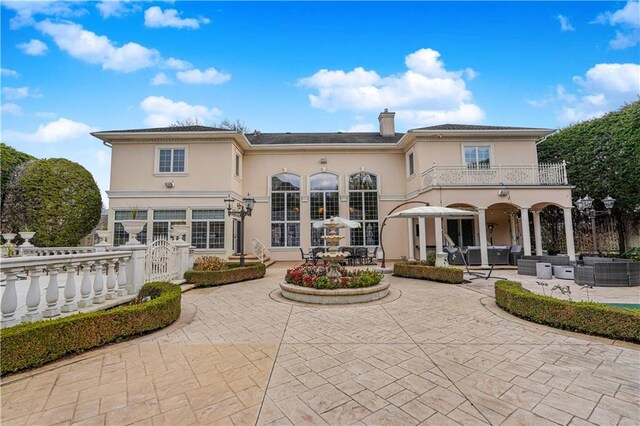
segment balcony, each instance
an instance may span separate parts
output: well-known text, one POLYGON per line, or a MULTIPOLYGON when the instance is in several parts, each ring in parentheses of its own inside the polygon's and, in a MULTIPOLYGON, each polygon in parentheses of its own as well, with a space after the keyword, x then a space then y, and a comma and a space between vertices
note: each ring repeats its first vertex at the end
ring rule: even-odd
POLYGON ((479 168, 469 168, 465 166, 434 166, 422 173, 421 190, 429 189, 433 187, 456 186, 496 186, 500 185, 519 186, 563 186, 568 185, 566 170, 566 162, 554 164, 520 165, 503 165, 479 168))

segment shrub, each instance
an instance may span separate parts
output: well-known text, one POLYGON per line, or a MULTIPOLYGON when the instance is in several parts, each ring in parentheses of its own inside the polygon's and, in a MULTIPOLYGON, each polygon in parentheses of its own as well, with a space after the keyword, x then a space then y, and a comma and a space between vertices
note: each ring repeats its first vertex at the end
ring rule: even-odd
POLYGON ((399 262, 394 264, 394 274, 400 277, 421 279, 447 283, 458 284, 463 283, 463 271, 460 269, 449 267, 438 267, 430 266, 426 263, 422 262, 399 262))
POLYGON ((214 286, 250 280, 264 277, 266 270, 264 263, 257 263, 247 264, 243 267, 239 267, 238 263, 227 262, 224 269, 211 271, 202 271, 190 270, 185 273, 184 277, 187 283, 193 284, 197 287, 205 287, 214 286))
POLYGON ((198 271, 218 271, 224 269, 226 264, 226 261, 216 256, 203 256, 195 260, 193 270, 198 271))
POLYGON ((436 262, 436 252, 434 251, 428 251, 427 254, 426 262, 427 266, 431 266, 434 267, 436 262))
POLYGON ((6 192, 7 186, 10 180, 11 175, 14 171, 16 167, 25 162, 36 159, 34 156, 18 151, 11 147, 0 142, 0 193, 3 199, 6 192))
POLYGON ((629 259, 633 261, 640 261, 640 247, 634 247, 629 249, 621 255, 622 258, 629 259))
POLYGON ((146 283, 140 290, 141 298, 149 296, 153 299, 147 302, 116 307, 112 309, 90 313, 82 313, 62 318, 22 324, 0 330, 1 354, 0 365, 1 375, 39 366, 66 356, 83 352, 89 349, 144 334, 171 324, 179 317, 181 310, 181 291, 180 286, 166 282, 146 283))
POLYGON ((292 269, 288 270, 285 276, 285 281, 290 284, 295 285, 319 289, 354 288, 359 288, 368 287, 379 284, 383 276, 379 273, 367 270, 348 271, 343 267, 337 268, 341 275, 340 281, 335 282, 327 277, 327 268, 324 266, 317 266, 301 265, 292 269))
POLYGON ((495 292, 496 304, 504 310, 514 315, 530 321, 572 331, 622 340, 640 343, 640 312, 627 309, 610 307, 602 304, 590 302, 577 302, 561 300, 533 293, 523 289, 520 282, 500 280, 495 283, 495 292))

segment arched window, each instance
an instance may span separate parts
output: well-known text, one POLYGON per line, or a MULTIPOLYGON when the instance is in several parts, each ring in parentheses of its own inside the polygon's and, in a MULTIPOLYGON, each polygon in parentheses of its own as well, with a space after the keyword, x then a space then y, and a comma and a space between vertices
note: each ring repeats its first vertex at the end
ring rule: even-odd
POLYGON ((349 219, 359 222, 361 227, 350 230, 350 244, 353 246, 377 246, 379 243, 378 220, 378 187, 377 176, 370 173, 362 172, 349 175, 349 219))
POLYGON ((290 173, 281 173, 271 177, 271 247, 300 247, 300 177, 290 173))
MULTIPOLYGON (((318 173, 310 177, 310 218, 311 222, 327 219, 333 216, 339 216, 339 210, 338 176, 330 173, 318 173)), ((311 227, 311 246, 321 246, 325 245, 324 241, 320 238, 324 233, 325 229, 311 227)))

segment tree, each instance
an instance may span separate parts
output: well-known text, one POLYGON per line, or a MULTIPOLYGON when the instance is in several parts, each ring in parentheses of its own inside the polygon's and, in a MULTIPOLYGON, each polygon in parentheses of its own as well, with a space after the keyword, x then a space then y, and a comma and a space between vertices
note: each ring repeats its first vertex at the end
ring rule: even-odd
POLYGON ((18 151, 11 147, 0 142, 0 174, 1 180, 0 189, 1 197, 0 205, 4 199, 4 195, 12 173, 13 173, 16 167, 25 162, 35 159, 35 157, 25 153, 18 151))
POLYGON ((637 227, 640 223, 640 101, 623 106, 620 110, 609 113, 602 117, 576 124, 562 130, 548 138, 538 146, 539 162, 556 162, 562 159, 567 160, 567 174, 569 183, 575 186, 573 202, 579 196, 589 195, 596 200, 595 207, 599 210, 605 209, 600 200, 609 195, 617 200, 611 214, 616 219, 621 252, 624 250, 627 228, 631 226, 637 227))
MULTIPOLYGON (((247 127, 245 123, 237 119, 233 122, 226 118, 221 121, 217 123, 216 122, 212 123, 211 127, 219 128, 227 130, 235 131, 239 131, 243 133, 248 133, 252 131, 251 129, 247 127)), ((200 126, 204 124, 196 117, 192 118, 188 118, 184 120, 177 120, 168 127, 171 127, 200 126)))
POLYGON ((40 247, 59 246, 74 246, 93 229, 100 219, 102 206, 100 191, 92 175, 83 166, 65 159, 56 158, 40 160, 31 160, 17 167, 12 175, 7 188, 1 219, 3 232, 15 232, 28 229, 37 233, 32 242, 40 247))

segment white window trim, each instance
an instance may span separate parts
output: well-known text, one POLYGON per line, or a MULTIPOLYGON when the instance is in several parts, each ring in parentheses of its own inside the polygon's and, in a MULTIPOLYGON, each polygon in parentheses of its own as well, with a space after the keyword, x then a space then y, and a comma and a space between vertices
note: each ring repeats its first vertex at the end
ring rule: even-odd
POLYGON ((243 157, 241 153, 240 152, 236 150, 234 153, 233 161, 234 173, 234 177, 239 180, 241 181, 242 180, 243 170, 243 157), (237 171, 236 168, 236 161, 237 163, 237 171))
MULTIPOLYGON (((364 210, 362 220, 356 220, 354 221, 364 224, 366 227, 366 223, 371 222, 377 222, 378 226, 377 227, 378 237, 379 239, 380 225, 381 225, 380 220, 380 175, 377 174, 370 171, 362 171, 363 173, 367 173, 375 176, 377 183, 377 187, 375 191, 371 190, 350 190, 349 185, 349 177, 352 175, 361 172, 355 172, 350 174, 346 176, 346 186, 348 197, 347 206, 349 209, 350 195, 353 192, 363 193, 366 192, 376 192, 376 198, 378 217, 375 221, 373 220, 368 220, 364 219, 364 210)), ((379 246, 379 240, 377 245, 367 245, 365 244, 357 247, 364 247, 373 248, 379 246)), ((351 232, 349 232, 349 241, 350 245, 355 246, 351 240, 351 232)), ((363 233, 363 242, 366 243, 366 237, 363 233)), ((415 171, 415 163, 414 165, 414 173, 415 171)), ((349 218, 349 215, 346 216, 349 218)), ((415 154, 414 157, 415 160, 415 154)), ((363 202, 364 205, 364 199, 363 202)))
POLYGON ((223 247, 209 248, 211 247, 201 248, 197 248, 194 250, 201 251, 212 251, 223 252, 225 251, 226 241, 225 237, 226 235, 226 213, 225 208, 192 208, 190 214, 188 213, 187 217, 190 217, 189 230, 190 244, 193 231, 193 223, 207 223, 207 246, 209 246, 210 222, 222 223, 224 225, 223 242, 223 247), (193 212, 198 210, 219 210, 223 212, 224 216, 222 219, 193 219, 193 212))
MULTIPOLYGON (((465 148, 489 147, 490 152, 489 158, 490 160, 490 168, 492 168, 496 165, 494 157, 494 143, 462 143, 461 146, 461 157, 462 167, 466 167, 467 165, 465 161, 465 148)), ((473 168, 468 170, 474 170, 473 168)))
MULTIPOLYGON (((156 146, 154 160, 154 175, 167 176, 184 176, 188 175, 188 145, 160 145, 156 146), (183 149, 185 152, 185 157, 184 172, 160 172, 159 168, 160 154, 160 150, 165 150, 168 149, 174 150, 179 149, 183 149)), ((173 161, 173 152, 172 154, 172 163, 173 161)))
POLYGON ((416 157, 414 149, 413 148, 408 151, 407 152, 405 156, 406 174, 406 178, 411 178, 415 176, 416 174, 416 157), (410 173, 410 159, 411 155, 413 159, 413 173, 410 173))

